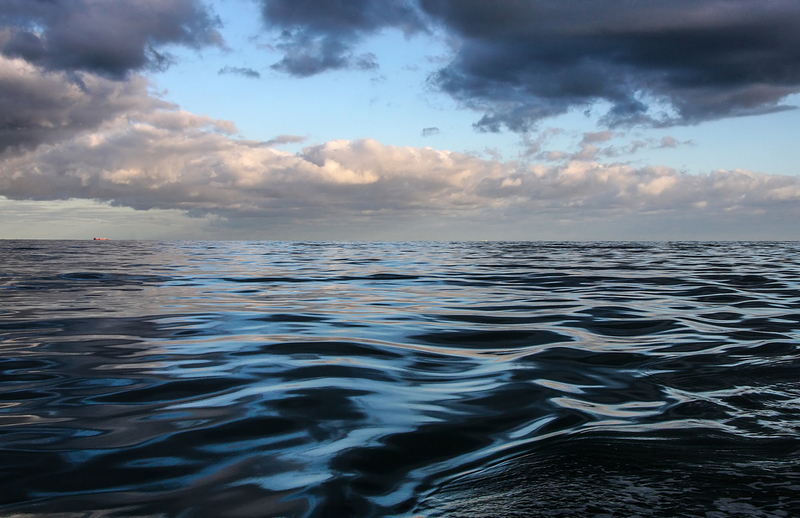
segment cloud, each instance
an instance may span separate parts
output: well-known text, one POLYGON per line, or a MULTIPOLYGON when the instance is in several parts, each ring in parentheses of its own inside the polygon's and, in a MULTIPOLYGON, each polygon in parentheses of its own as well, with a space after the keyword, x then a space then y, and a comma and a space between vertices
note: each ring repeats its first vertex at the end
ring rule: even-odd
POLYGON ((663 149, 673 149, 682 146, 688 146, 693 145, 693 141, 679 141, 670 135, 665 135, 659 140, 651 138, 631 140, 629 144, 620 147, 614 146, 607 146, 598 150, 598 155, 606 157, 616 157, 626 155, 632 155, 642 149, 658 150, 663 149))
POLYGON ((240 75, 248 78, 252 78, 259 79, 261 76, 259 72, 255 70, 249 68, 241 67, 232 67, 227 65, 218 71, 218 75, 231 74, 240 75))
POLYGON ((611 139, 614 135, 612 131, 606 130, 605 131, 595 132, 586 132, 583 136, 582 143, 590 144, 594 143, 605 142, 611 139))
POLYGON ((120 116, 132 116, 141 112, 150 112, 158 108, 170 108, 170 104, 147 94, 148 81, 137 75, 126 81, 113 81, 95 74, 85 73, 49 72, 18 58, 10 59, 0 55, 0 153, 12 148, 31 149, 43 143, 50 143, 71 138, 78 134, 94 130, 105 121, 120 116))
POLYGON ((301 208, 305 218, 353 214, 366 210, 387 212, 406 211, 429 207, 448 211, 450 197, 470 196, 459 189, 462 182, 474 169, 487 167, 479 159, 466 155, 432 150, 384 146, 374 141, 334 141, 306 147, 301 154, 285 153, 253 141, 232 138, 217 131, 219 123, 182 112, 158 110, 133 122, 122 116, 101 126, 97 133, 87 133, 57 144, 44 144, 33 151, 6 159, 0 168, 0 194, 13 199, 60 199, 83 198, 102 200, 139 209, 163 208, 184 210, 195 215, 216 214, 232 217, 288 217, 301 208))
POLYGON ((428 127, 423 129, 421 133, 422 137, 427 137, 436 135, 440 133, 440 129, 437 127, 428 127))
POLYGON ((125 77, 128 72, 150 68, 163 69, 171 63, 172 57, 161 49, 166 45, 175 44, 196 48, 212 45, 223 48, 224 42, 217 29, 221 24, 211 10, 198 0, 145 0, 112 2, 91 0, 4 0, 0 6, 0 54, 12 58, 20 58, 49 70, 88 71, 118 79, 125 77))
POLYGON ((667 135, 662 138, 658 147, 663 149, 670 148, 674 148, 676 147, 681 143, 673 137, 667 135))
POLYGON ((475 127, 483 131, 529 131, 538 120, 577 108, 582 109, 602 101, 611 105, 603 120, 611 126, 638 124, 667 126, 785 109, 779 101, 800 89, 800 3, 790 0, 759 1, 683 0, 668 2, 601 0, 591 2, 546 0, 479 2, 448 0, 419 0, 426 13, 463 40, 454 60, 431 77, 431 82, 472 108, 485 112, 475 127))
POLYGON ((502 153, 497 149, 496 148, 492 148, 486 147, 483 153, 491 158, 496 161, 501 161, 503 157, 502 153))
POLYGON ((588 210, 601 210, 611 212, 694 212, 700 217, 704 211, 722 211, 728 213, 762 211, 772 204, 785 204, 788 209, 797 212, 800 199, 800 178, 772 175, 740 170, 718 170, 705 175, 687 175, 665 167, 649 167, 636 168, 622 164, 605 165, 590 161, 574 160, 562 166, 549 167, 539 166, 524 172, 513 173, 503 178, 487 178, 481 181, 476 190, 476 194, 489 198, 512 200, 519 205, 537 210, 570 208, 574 216, 588 210))
POLYGON ((368 52, 356 57, 354 63, 354 67, 361 70, 376 70, 380 68, 377 61, 377 57, 374 53, 368 52))
MULTIPOLYGON (((329 221, 345 222, 360 219, 392 221, 436 217, 496 221, 516 215, 561 214, 574 220, 601 213, 606 215, 668 213, 692 214, 701 218, 708 214, 744 214, 779 210, 795 215, 800 207, 800 178, 741 171, 715 171, 705 175, 687 175, 668 168, 595 163, 590 153, 557 166, 531 165, 520 162, 483 159, 474 155, 434 149, 385 145, 370 139, 354 141, 340 140, 310 145, 295 155, 275 149, 269 145, 301 141, 299 136, 281 136, 266 143, 234 137, 236 128, 230 123, 188 113, 152 97, 141 87, 128 93, 130 109, 110 108, 105 121, 86 131, 68 131, 32 147, 7 148, 0 163, 0 195, 17 200, 50 200, 89 199, 137 209, 177 209, 195 217, 214 215, 232 220, 258 218, 262 221, 290 221, 298 225, 329 221)), ((69 91, 71 85, 58 73, 43 73, 42 77, 69 91)), ((83 82, 102 84, 103 78, 86 73, 83 82)))
POLYGON ((385 28, 399 29, 409 35, 426 29, 412 0, 351 0, 346 2, 323 0, 259 0, 263 20, 267 29, 280 31, 280 39, 276 46, 285 53, 283 59, 274 65, 274 69, 296 76, 304 77, 335 69, 352 68, 372 70, 378 66, 373 53, 354 57, 352 48, 366 36, 374 34, 385 28))
POLYGON ((292 135, 280 135, 263 143, 264 146, 272 146, 293 143, 300 143, 306 141, 307 137, 292 135))
POLYGON ((553 136, 566 134, 564 130, 550 127, 540 132, 534 137, 527 133, 522 135, 520 158, 528 163, 532 160, 540 160, 548 162, 591 161, 632 155, 643 149, 653 150, 672 149, 682 146, 693 145, 692 141, 680 141, 669 135, 664 135, 661 139, 649 138, 631 140, 627 145, 614 145, 604 144, 615 138, 625 137, 625 133, 616 133, 609 130, 594 132, 585 132, 577 145, 577 150, 570 152, 559 150, 548 150, 544 147, 553 136))
POLYGON ((538 133, 535 138, 531 138, 531 134, 527 133, 522 135, 522 150, 520 153, 521 158, 525 160, 532 158, 542 158, 548 153, 543 150, 543 146, 553 137, 564 133, 564 129, 550 127, 538 133))
POLYGON ((352 49, 366 37, 385 29, 399 29, 408 35, 433 32, 458 43, 454 57, 430 77, 429 82, 467 106, 484 114, 474 125, 480 131, 530 131, 539 120, 595 105, 610 106, 601 119, 608 127, 643 125, 663 127, 788 109, 780 102, 800 89, 800 5, 794 0, 678 0, 666 3, 641 0, 598 0, 587 3, 577 0, 502 0, 492 1, 434 0, 410 0, 331 2, 323 0, 259 0, 265 26, 280 33, 278 47, 285 55, 273 68, 297 76, 309 76, 329 70, 358 67, 352 49))

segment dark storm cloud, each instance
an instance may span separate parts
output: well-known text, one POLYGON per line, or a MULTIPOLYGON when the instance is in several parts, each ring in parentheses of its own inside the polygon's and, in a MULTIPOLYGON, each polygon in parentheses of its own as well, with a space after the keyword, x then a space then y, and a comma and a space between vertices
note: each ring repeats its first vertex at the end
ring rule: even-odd
POLYGON ((236 67, 226 66, 219 70, 218 74, 221 75, 230 74, 239 75, 250 78, 259 79, 261 76, 259 72, 255 70, 249 68, 243 67, 236 67))
POLYGON ((120 118, 135 118, 139 113, 170 105, 148 94, 149 82, 134 72, 142 69, 165 68, 173 59, 161 48, 166 45, 180 45, 197 48, 207 45, 224 46, 222 38, 215 28, 220 24, 215 15, 199 0, 1 0, 0 5, 0 153, 11 151, 19 152, 95 130, 104 123, 120 118))
POLYGON ((261 0, 262 14, 268 27, 282 31, 280 47, 286 55, 274 68, 298 76, 308 76, 332 69, 353 67, 352 49, 363 37, 385 28, 400 28, 408 34, 439 27, 462 43, 450 64, 432 74, 430 82, 468 107, 484 113, 475 126, 480 131, 529 131, 537 121, 575 109, 588 110, 598 104, 609 109, 600 117, 610 127, 638 124, 668 126, 787 109, 779 103, 788 95, 800 91, 800 3, 795 0, 591 0, 361 0, 348 2, 321 0, 261 0))
POLYGON ((425 29, 412 0, 352 0, 348 1, 314 0, 260 0, 263 19, 267 27, 281 31, 281 37, 277 47, 284 51, 284 58, 273 66, 276 70, 303 77, 334 69, 351 68, 370 69, 378 67, 374 55, 366 54, 355 58, 352 54, 352 49, 364 36, 375 33, 385 28, 397 28, 408 34, 425 29))
POLYGON ((0 4, 0 53, 11 58, 18 57, 49 70, 88 71, 119 79, 125 77, 129 71, 150 68, 163 69, 173 61, 169 54, 159 49, 165 44, 177 44, 198 48, 209 45, 223 46, 222 37, 216 29, 220 24, 218 19, 200 0, 142 0, 134 1, 54 0, 3 0, 0 4))
POLYGON ((431 77, 435 84, 467 105, 486 112, 475 128, 493 132, 505 127, 514 131, 526 131, 540 118, 563 113, 574 107, 586 109, 600 100, 611 104, 603 120, 611 126, 641 123, 659 126, 686 124, 733 116, 763 113, 780 109, 779 101, 789 94, 800 91, 800 2, 793 0, 682 0, 657 2, 644 0, 527 0, 419 0, 424 11, 462 39, 462 45, 453 61, 431 77))

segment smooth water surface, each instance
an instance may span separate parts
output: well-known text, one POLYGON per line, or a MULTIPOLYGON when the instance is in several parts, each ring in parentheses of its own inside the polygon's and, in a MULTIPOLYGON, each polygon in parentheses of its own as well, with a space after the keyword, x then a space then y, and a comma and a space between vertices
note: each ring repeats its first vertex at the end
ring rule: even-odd
POLYGON ((0 241, 0 516, 99 516, 364 517, 372 516, 467 517, 800 516, 800 334, 800 244, 794 243, 385 243, 0 241))

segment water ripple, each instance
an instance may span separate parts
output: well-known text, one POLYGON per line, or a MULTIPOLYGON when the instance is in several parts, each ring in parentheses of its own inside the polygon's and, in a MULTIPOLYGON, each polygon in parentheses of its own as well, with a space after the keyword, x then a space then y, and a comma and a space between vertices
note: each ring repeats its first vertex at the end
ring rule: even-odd
POLYGON ((800 508, 798 342, 800 326, 800 257, 797 243, 372 243, 7 241, 0 244, 0 296, 0 510, 6 516, 432 516, 465 517, 478 516, 790 516, 800 508))

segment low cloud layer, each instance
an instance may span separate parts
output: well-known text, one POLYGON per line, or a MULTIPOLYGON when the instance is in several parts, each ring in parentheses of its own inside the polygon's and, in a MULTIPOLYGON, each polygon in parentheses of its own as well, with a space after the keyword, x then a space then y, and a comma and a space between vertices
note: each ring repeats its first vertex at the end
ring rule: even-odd
POLYGON ((800 4, 794 0, 681 0, 666 2, 615 0, 495 0, 489 1, 433 0, 330 2, 319 0, 261 0, 262 13, 267 26, 282 31, 281 39, 285 57, 275 68, 300 77, 349 66, 352 49, 365 36, 387 28, 398 28, 408 33, 438 29, 461 42, 453 60, 431 76, 430 82, 468 107, 484 113, 475 126, 479 131, 529 131, 539 120, 575 109, 587 110, 596 105, 611 106, 601 119, 610 127, 632 125, 669 126, 787 109, 780 102, 800 90, 800 4))
MULTIPOLYGON (((300 142, 303 137, 284 135, 265 143, 236 137, 233 124, 185 112, 148 94, 144 78, 133 77, 127 82, 112 82, 86 72, 81 78, 87 89, 79 90, 65 73, 45 72, 19 60, 1 59, 2 84, 23 83, 47 102, 64 98, 73 99, 62 108, 75 115, 102 105, 106 109, 82 126, 31 113, 28 120, 39 120, 40 132, 29 132, 27 142, 7 142, 0 161, 0 195, 13 199, 53 200, 91 199, 139 209, 179 209, 193 216, 216 215, 230 219, 258 217, 307 222, 328 219, 435 216, 498 219, 512 214, 561 213, 575 219, 599 211, 609 214, 672 212, 748 214, 783 207, 794 214, 800 205, 800 178, 741 171, 718 171, 703 175, 687 175, 668 168, 596 163, 591 156, 577 157, 557 166, 531 165, 512 161, 488 160, 468 154, 425 148, 389 146, 372 140, 338 141, 309 145, 296 155, 275 149, 274 144, 300 142)), ((608 141, 607 133, 585 134, 585 146, 608 141)), ((58 110, 46 110, 49 117, 58 110)))

